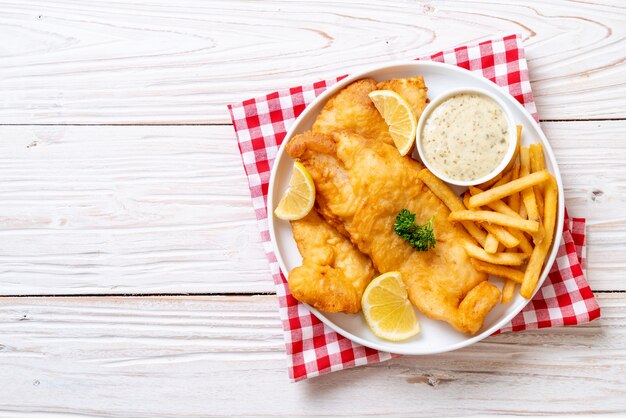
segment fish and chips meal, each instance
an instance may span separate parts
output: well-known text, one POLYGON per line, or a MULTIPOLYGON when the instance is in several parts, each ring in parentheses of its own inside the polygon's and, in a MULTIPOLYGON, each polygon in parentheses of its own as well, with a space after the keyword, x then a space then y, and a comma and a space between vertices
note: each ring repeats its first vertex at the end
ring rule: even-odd
POLYGON ((541 143, 521 147, 522 131, 499 104, 488 95, 473 91, 454 94, 428 107, 427 88, 421 76, 379 82, 366 78, 352 83, 330 98, 319 113, 310 131, 293 136, 286 145, 286 152, 296 161, 288 188, 274 212, 277 217, 291 222, 294 240, 302 257, 302 265, 293 269, 288 276, 289 289, 295 298, 323 312, 362 313, 374 334, 387 340, 401 341, 416 335, 420 329, 413 306, 429 318, 445 321, 461 333, 474 334, 482 327, 485 317, 499 303, 509 303, 518 284, 521 296, 528 299, 533 295, 552 244, 557 217, 558 193, 556 179, 547 171, 541 143), (446 183, 470 185, 459 197, 446 183), (417 143, 421 163, 410 156, 417 143), (502 290, 488 279, 503 278, 502 290))

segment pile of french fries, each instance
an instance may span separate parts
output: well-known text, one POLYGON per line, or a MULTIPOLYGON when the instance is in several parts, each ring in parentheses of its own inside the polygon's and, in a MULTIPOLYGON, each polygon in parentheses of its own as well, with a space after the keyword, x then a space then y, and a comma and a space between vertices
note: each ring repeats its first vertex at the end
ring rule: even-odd
POLYGON ((429 188, 451 211, 449 220, 462 224, 472 238, 464 242, 464 247, 474 267, 479 271, 504 278, 505 282, 502 292, 502 303, 508 303, 513 297, 517 283, 521 285, 519 294, 528 299, 532 296, 539 279, 545 259, 551 247, 556 221, 558 201, 558 192, 556 180, 545 168, 545 160, 542 144, 533 144, 528 147, 520 147, 521 126, 517 126, 517 146, 512 160, 499 176, 476 187, 470 187, 460 199, 450 188, 427 169, 421 171, 418 176, 429 188))

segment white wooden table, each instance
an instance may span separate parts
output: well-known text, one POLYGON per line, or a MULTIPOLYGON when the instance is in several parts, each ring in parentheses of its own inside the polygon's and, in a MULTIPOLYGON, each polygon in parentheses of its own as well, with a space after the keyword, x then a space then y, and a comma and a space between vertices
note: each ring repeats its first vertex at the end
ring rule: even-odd
POLYGON ((626 412, 626 12, 624 1, 495 1, 379 1, 321 2, 153 0, 132 1, 0 1, 0 295, 0 416, 210 416, 389 415, 418 416, 618 414, 626 412), (283 342, 274 291, 252 211, 247 185, 225 104, 280 88, 350 72, 388 60, 412 57, 503 33, 523 33, 532 83, 543 127, 561 164, 570 214, 588 218, 588 277, 602 307, 603 318, 585 326, 500 335, 460 351, 428 357, 410 357, 336 373, 296 384, 288 383, 283 342))

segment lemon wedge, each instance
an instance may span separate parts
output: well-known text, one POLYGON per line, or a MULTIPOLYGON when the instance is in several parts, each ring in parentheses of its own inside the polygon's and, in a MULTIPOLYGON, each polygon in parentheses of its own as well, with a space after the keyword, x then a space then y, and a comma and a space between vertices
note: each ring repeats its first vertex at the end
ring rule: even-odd
POLYGON ((392 341, 403 341, 420 333, 420 327, 414 309, 409 300, 406 288, 399 272, 389 272, 379 276, 370 282, 362 297, 362 308, 366 321, 374 334, 381 338, 392 341))
POLYGON ((296 220, 301 219, 307 215, 313 207, 315 199, 315 186, 312 178, 302 163, 295 162, 288 188, 283 196, 274 212, 279 219, 288 220, 296 220))
POLYGON ((393 91, 389 90, 376 90, 369 93, 369 97, 389 127, 389 132, 393 140, 395 145, 402 156, 408 154, 416 138, 417 120, 408 103, 399 95, 393 91))

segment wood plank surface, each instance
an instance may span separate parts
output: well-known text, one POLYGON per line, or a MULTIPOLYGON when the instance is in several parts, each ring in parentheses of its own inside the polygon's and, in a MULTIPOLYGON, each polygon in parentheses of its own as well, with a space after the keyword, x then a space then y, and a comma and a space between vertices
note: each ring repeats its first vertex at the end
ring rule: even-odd
MULTIPOLYGON (((241 293, 274 292, 251 205, 246 181, 231 126, 2 126, 0 130, 0 169, 1 187, 0 295, 32 294, 241 293)), ((587 217, 589 221, 589 276, 592 287, 597 290, 626 290, 626 218, 622 209, 626 206, 626 121, 544 123, 543 127, 554 148, 563 173, 568 207, 572 216, 587 217)))
POLYGON ((419 417, 506 414, 514 415, 619 414, 626 409, 626 294, 600 294, 603 318, 583 326, 499 335, 459 351, 434 356, 401 358, 377 365, 356 368, 288 385, 283 341, 274 297, 100 298, 4 298, 0 304, 0 416, 17 417, 48 413, 63 416, 240 416, 404 416, 419 417))
POLYGON ((76 0, 26 1, 0 1, 0 33, 2 37, 0 76, 0 123, 7 124, 136 124, 221 123, 230 122, 224 104, 282 88, 328 78, 392 60, 409 59, 498 34, 523 33, 533 87, 542 119, 626 118, 626 76, 626 10, 624 2, 607 0, 590 2, 568 1, 435 1, 421 2, 397 1, 379 2, 374 0, 314 2, 306 1, 186 1, 144 0, 129 3, 76 0))

